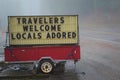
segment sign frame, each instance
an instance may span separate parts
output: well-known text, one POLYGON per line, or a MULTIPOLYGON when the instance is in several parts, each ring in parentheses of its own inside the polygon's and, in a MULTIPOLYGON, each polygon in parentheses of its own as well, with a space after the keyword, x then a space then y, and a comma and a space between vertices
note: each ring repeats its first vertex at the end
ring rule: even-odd
POLYGON ((78 15, 34 15, 30 16, 8 16, 8 26, 9 40, 9 45, 12 46, 16 46, 29 45, 29 46, 32 45, 30 46, 35 45, 68 45, 79 44, 79 30, 78 17, 79 19, 78 15), (76 16, 77 18, 77 22, 76 23, 77 27, 77 31, 76 34, 77 32, 76 38, 77 36, 77 42, 75 43, 59 43, 45 44, 11 44, 10 40, 11 42, 10 37, 11 39, 10 32, 10 18, 13 17, 56 17, 60 16, 58 17, 63 16, 68 16, 66 17, 72 16, 76 16))

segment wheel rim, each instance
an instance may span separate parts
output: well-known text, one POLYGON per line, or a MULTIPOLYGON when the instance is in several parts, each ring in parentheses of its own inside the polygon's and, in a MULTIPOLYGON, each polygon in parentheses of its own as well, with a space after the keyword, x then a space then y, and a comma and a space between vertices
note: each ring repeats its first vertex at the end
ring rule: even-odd
POLYGON ((41 70, 45 73, 50 73, 51 72, 53 67, 52 68, 52 64, 48 62, 44 62, 41 66, 41 70))

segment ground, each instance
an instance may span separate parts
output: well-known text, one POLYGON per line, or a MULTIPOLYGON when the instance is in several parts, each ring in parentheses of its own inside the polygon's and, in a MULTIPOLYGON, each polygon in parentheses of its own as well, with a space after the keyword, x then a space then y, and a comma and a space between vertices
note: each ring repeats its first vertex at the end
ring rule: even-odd
POLYGON ((85 26, 81 28, 81 42, 80 40, 81 46, 81 56, 82 54, 81 60, 78 64, 77 68, 79 68, 79 71, 83 71, 87 74, 83 77, 87 80, 119 80, 120 78, 120 47, 120 28, 119 26, 111 25, 107 26, 103 25, 99 26, 92 26, 88 25, 90 26, 85 26))

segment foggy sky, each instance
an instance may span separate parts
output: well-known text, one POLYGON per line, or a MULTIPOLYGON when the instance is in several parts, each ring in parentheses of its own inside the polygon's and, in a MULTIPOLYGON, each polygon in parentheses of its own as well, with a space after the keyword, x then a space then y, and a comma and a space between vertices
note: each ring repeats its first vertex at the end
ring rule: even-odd
MULTIPOLYGON (((115 14, 115 15, 119 15, 120 11, 120 0, 0 0, 0 28, 7 28, 8 25, 7 20, 8 22, 7 18, 8 16, 25 15, 55 15, 55 14, 58 15, 65 15, 70 14, 68 15, 74 14, 78 14, 81 20, 86 20, 86 16, 88 20, 88 18, 93 18, 96 14, 97 16, 102 15, 104 19, 104 16, 107 16, 107 18, 111 19, 111 16, 115 14)), ((119 20, 118 18, 117 20, 119 20)))

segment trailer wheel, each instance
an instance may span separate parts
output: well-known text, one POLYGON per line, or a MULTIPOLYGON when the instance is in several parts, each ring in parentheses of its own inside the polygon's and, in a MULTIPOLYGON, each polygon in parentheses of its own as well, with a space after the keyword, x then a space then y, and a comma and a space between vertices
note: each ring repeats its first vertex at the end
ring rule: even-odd
POLYGON ((39 71, 45 74, 48 74, 52 72, 54 68, 54 65, 52 61, 50 60, 44 60, 40 61, 39 65, 38 70, 41 70, 39 71))

